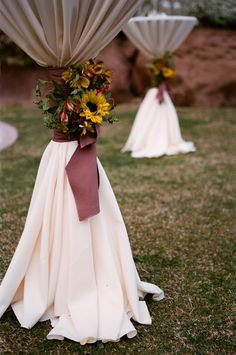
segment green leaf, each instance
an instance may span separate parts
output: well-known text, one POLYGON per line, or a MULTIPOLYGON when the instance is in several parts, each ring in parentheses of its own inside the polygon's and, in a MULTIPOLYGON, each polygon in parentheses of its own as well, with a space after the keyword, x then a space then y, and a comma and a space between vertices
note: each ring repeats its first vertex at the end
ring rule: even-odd
POLYGON ((39 84, 37 83, 35 90, 35 93, 37 97, 41 96, 41 92, 39 84))
POLYGON ((112 96, 111 90, 110 92, 109 90, 106 94, 107 99, 108 98, 111 98, 112 96))
POLYGON ((43 111, 47 111, 50 107, 49 103, 49 99, 47 98, 45 98, 41 100, 41 107, 43 111))
POLYGON ((104 122, 108 122, 108 123, 112 124, 119 121, 119 120, 116 116, 110 115, 108 116, 104 119, 104 122))
POLYGON ((46 111, 52 114, 54 114, 57 110, 58 106, 54 106, 52 107, 51 107, 46 111))
POLYGON ((54 90, 54 94, 58 94, 64 97, 65 96, 65 92, 63 90, 62 86, 56 82, 54 81, 53 81, 55 92, 54 90))
POLYGON ((71 95, 76 95, 81 92, 83 92, 83 90, 81 89, 74 89, 71 93, 71 95))
POLYGON ((48 81, 40 79, 38 81, 40 85, 44 85, 48 83, 48 81))

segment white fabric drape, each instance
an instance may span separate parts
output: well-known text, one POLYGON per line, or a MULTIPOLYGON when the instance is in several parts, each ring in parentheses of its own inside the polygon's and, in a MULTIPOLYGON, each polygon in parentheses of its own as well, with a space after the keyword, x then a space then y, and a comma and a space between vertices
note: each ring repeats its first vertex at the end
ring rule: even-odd
POLYGON ((27 218, 25 228, 14 256, 0 288, 0 315, 4 312, 10 301, 15 313, 22 327, 30 328, 38 321, 50 319, 53 327, 47 339, 62 339, 66 337, 83 344, 93 342, 97 340, 110 341, 115 341, 126 334, 130 337, 136 336, 136 331, 130 320, 130 316, 142 324, 151 324, 151 319, 145 302, 139 299, 144 297, 147 292, 153 293, 156 299, 163 299, 163 292, 157 286, 141 282, 139 278, 134 264, 125 226, 113 192, 102 166, 98 161, 100 180, 99 197, 101 213, 83 222, 79 222, 73 195, 66 176, 65 167, 77 146, 77 142, 59 143, 51 141, 47 147, 42 157, 27 218))
POLYGON ((0 25, 2 30, 30 56, 41 66, 67 66, 84 62, 86 60, 94 57, 115 37, 122 27, 132 15, 141 2, 140 0, 46 0, 0 0, 0 25))
MULTIPOLYGON (((163 292, 157 286, 140 281, 133 260, 129 242, 123 220, 110 185, 102 166, 98 161, 100 179, 99 196, 101 213, 85 221, 79 221, 74 200, 65 170, 67 164, 77 147, 77 142, 60 143, 50 142, 42 157, 24 230, 15 253, 0 287, 0 318, 10 304, 23 328, 30 328, 38 321, 50 319, 53 328, 48 335, 48 339, 61 339, 65 337, 83 344, 98 341, 117 341, 125 334, 129 337, 136 336, 136 331, 130 320, 131 317, 142 324, 150 324, 151 320, 146 304, 142 299, 146 293, 152 293, 155 300, 163 299, 163 292)), ((0 21, 2 29, 37 62, 44 66, 66 66, 70 64, 77 64, 96 55, 119 31, 121 27, 134 12, 141 1, 130 0, 0 0, 0 21)))
MULTIPOLYGON (((156 95, 159 89, 153 89, 148 91, 137 113, 134 123, 127 141, 122 150, 123 152, 130 151, 133 157, 159 157, 166 154, 166 155, 192 152, 196 150, 192 142, 186 142, 182 139, 180 131, 177 113, 167 92, 165 90, 163 103, 159 104, 156 95)), ((185 39, 197 22, 196 17, 157 15, 145 17, 135 17, 129 20, 128 24, 123 29, 128 37, 137 47, 141 52, 149 58, 161 58, 168 52, 173 53, 185 39)))
POLYGON ((181 44, 186 38, 196 24, 197 22, 196 17, 180 16, 154 15, 156 16, 144 17, 133 17, 123 29, 125 33, 128 37, 143 54, 150 58, 160 58, 164 56, 166 52, 173 53, 181 44))

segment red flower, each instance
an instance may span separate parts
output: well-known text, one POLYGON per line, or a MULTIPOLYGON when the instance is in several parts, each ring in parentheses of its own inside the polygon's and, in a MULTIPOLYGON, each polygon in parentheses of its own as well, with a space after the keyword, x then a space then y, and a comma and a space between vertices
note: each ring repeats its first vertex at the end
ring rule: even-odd
POLYGON ((72 102, 69 100, 67 100, 66 103, 66 107, 69 111, 73 111, 74 106, 72 102))
POLYGON ((79 102, 77 99, 75 106, 74 107, 74 111, 75 113, 79 113, 79 102))
POLYGON ((69 118, 68 114, 67 114, 66 110, 62 110, 60 114, 60 118, 61 122, 68 122, 69 118))

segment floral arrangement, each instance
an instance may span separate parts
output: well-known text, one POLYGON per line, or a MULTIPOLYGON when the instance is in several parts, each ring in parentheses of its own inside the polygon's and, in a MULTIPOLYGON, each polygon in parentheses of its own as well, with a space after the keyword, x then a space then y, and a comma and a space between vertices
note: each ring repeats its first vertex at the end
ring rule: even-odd
POLYGON ((104 62, 94 59, 90 59, 83 64, 76 67, 69 67, 62 71, 61 80, 57 81, 52 80, 51 82, 40 80, 36 88, 36 96, 41 97, 36 103, 43 112, 44 116, 44 123, 47 128, 59 130, 70 137, 73 134, 85 135, 88 132, 95 133, 95 125, 102 124, 104 120, 112 124, 116 119, 110 116, 110 112, 114 107, 114 102, 112 98, 109 89, 112 71, 104 68, 104 62), (46 89, 46 93, 42 98, 42 86, 44 86, 44 92, 46 89))
POLYGON ((150 64, 148 65, 151 71, 153 80, 153 83, 158 86, 164 82, 168 79, 175 76, 176 72, 175 70, 175 66, 172 55, 168 53, 162 58, 160 58, 152 60, 150 64))

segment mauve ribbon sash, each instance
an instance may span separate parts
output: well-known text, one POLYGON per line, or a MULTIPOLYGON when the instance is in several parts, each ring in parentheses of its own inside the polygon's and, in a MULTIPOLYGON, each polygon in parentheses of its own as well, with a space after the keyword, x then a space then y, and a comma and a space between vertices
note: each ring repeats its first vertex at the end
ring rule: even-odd
POLYGON ((67 175, 74 197, 80 222, 99 213, 100 212, 98 191, 99 185, 99 177, 96 156, 96 138, 100 127, 96 127, 96 135, 88 134, 81 136, 75 136, 68 140, 68 137, 60 131, 54 130, 53 141, 58 142, 78 141, 78 145, 70 160, 65 168, 67 175))
MULTIPOLYGON (((58 130, 54 130, 53 141, 58 142, 78 141, 78 146, 72 156, 65 169, 74 197, 80 222, 99 213, 100 212, 98 191, 99 185, 99 177, 97 163, 96 144, 96 140, 99 133, 99 126, 96 124, 96 134, 88 133, 82 136, 78 135, 71 136, 68 140, 68 136, 58 130)), ((51 79, 57 82, 62 82, 61 75, 65 68, 48 68, 49 75, 51 79)))
POLYGON ((170 85, 166 82, 164 82, 160 84, 157 88, 158 88, 158 92, 156 96, 156 97, 160 103, 162 103, 164 99, 164 91, 167 91, 171 98, 172 99, 173 97, 170 85))

